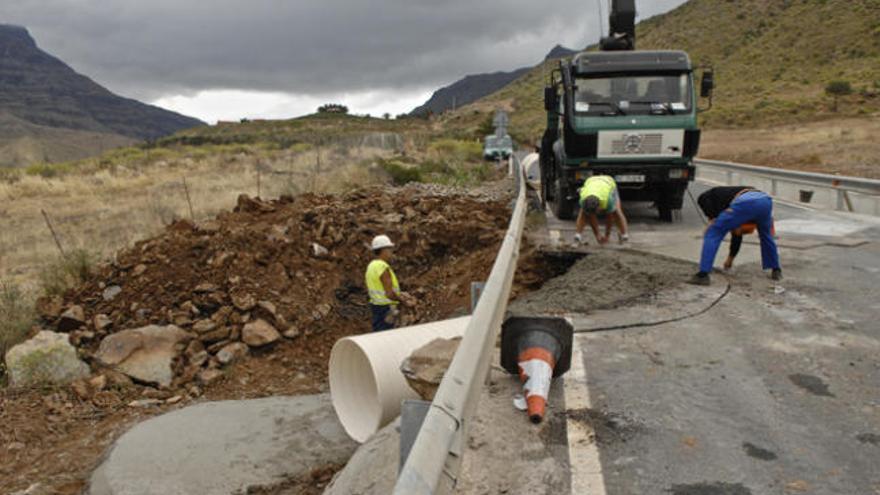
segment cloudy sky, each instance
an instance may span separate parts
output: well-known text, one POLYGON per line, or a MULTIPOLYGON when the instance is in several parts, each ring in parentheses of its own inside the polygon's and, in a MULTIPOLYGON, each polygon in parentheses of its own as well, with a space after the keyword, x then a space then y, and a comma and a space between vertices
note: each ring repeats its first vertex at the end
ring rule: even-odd
MULTIPOLYGON (((42 48, 118 94, 149 102, 209 121, 238 119, 243 117, 284 118, 313 112, 318 105, 329 101, 345 103, 356 113, 405 113, 426 100, 433 91, 468 74, 512 69, 536 64, 556 43, 579 48, 598 40, 600 28, 599 4, 607 17, 607 0, 81 0, 18 0, 5 3, 1 21, 26 26, 42 48)), ((638 0, 641 19, 682 5, 685 0, 638 0)))

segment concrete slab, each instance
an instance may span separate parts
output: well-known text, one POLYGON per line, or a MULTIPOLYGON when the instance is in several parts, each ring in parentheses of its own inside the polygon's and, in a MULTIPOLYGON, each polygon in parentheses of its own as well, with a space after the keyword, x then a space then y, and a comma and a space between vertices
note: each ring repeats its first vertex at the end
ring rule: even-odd
POLYGON ((328 395, 277 397, 253 400, 212 402, 187 407, 146 421, 134 427, 117 441, 105 460, 92 476, 88 495, 227 495, 246 492, 251 487, 272 485, 298 476, 318 467, 346 462, 357 446, 345 433, 335 417, 328 395))

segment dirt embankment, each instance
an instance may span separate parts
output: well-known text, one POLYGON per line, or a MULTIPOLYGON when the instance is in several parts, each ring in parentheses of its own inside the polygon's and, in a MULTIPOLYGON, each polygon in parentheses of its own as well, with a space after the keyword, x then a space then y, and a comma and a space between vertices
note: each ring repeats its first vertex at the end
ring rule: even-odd
MULTIPOLYGON (((242 196, 235 210, 196 225, 182 220, 168 227, 164 233, 125 250, 84 284, 60 298, 39 301, 45 328, 59 331, 60 313, 75 305, 83 308, 84 325, 70 330, 71 338, 91 367, 100 386, 63 387, 51 390, 0 390, 0 493, 11 493, 41 482, 52 493, 81 493, 85 480, 108 445, 131 425, 150 416, 200 400, 234 399, 319 392, 326 389, 326 362, 333 343, 342 336, 370 331, 363 280, 363 269, 371 258, 367 244, 375 233, 389 234, 399 247, 394 265, 404 288, 418 297, 419 303, 407 316, 410 322, 430 321, 468 312, 471 281, 486 279, 509 220, 508 191, 482 192, 479 197, 429 185, 395 189, 366 189, 339 196, 307 195, 268 202, 242 196), (149 324, 175 324, 194 338, 174 361, 174 380, 168 388, 135 383, 100 366, 94 356, 104 337, 149 324), (251 349, 247 358, 224 367, 215 354, 224 346, 241 340, 243 326, 257 319, 265 319, 287 336, 272 345, 251 349), (199 380, 201 372, 217 369, 210 381, 199 380), (313 242, 327 250, 316 254, 313 242)), ((515 292, 530 291, 567 268, 567 264, 553 263, 526 247, 521 258, 515 292)))

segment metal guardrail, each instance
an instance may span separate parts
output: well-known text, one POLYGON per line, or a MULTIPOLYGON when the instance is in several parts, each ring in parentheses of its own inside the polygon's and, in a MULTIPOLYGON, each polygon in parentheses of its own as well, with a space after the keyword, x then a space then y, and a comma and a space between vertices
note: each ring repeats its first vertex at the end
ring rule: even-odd
POLYGON ((729 185, 740 184, 759 186, 772 195, 789 201, 843 211, 880 216, 880 180, 791 170, 711 160, 697 159, 697 176, 717 182, 722 182, 729 185), (817 192, 821 193, 814 201, 813 196, 817 192), (756 179, 764 184, 755 184, 756 179))
POLYGON ((467 431, 488 373, 492 355, 505 312, 516 268, 527 209, 525 181, 521 176, 522 172, 518 158, 512 155, 518 193, 509 227, 490 274, 459 347, 442 381, 400 474, 393 493, 397 495, 451 494, 457 482, 461 466, 467 431))

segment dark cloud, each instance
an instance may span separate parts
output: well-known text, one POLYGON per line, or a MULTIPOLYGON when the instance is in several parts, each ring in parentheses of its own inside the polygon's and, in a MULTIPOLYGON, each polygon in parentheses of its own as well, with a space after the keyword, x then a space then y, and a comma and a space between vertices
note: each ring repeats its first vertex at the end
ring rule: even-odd
MULTIPOLYGON (((236 89, 318 95, 374 89, 404 91, 439 86, 469 73, 505 70, 535 63, 556 43, 582 47, 598 37, 599 26, 597 0, 526 1, 522 0, 281 0, 19 0, 4 7, 5 20, 27 26, 42 47, 113 90, 142 99, 214 89, 236 89)), ((646 17, 682 4, 684 0, 641 0, 641 16, 646 17)))

